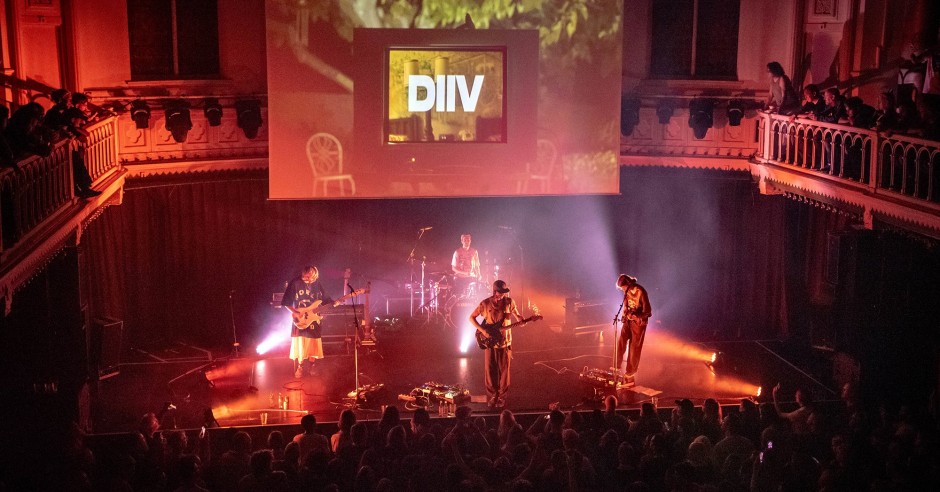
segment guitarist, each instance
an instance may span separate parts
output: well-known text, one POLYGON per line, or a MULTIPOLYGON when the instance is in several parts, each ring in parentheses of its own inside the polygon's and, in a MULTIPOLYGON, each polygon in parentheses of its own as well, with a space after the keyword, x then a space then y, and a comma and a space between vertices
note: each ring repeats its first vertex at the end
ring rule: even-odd
MULTIPOLYGON (((325 292, 322 285, 318 280, 318 269, 314 266, 305 266, 301 272, 301 276, 288 283, 282 301, 282 305, 296 315, 302 312, 297 308, 304 308, 319 300, 325 305, 331 304, 335 306, 339 302, 334 302, 325 292)), ((295 379, 303 376, 303 365, 305 361, 309 361, 311 374, 314 360, 324 358, 321 337, 321 328, 319 322, 314 322, 305 329, 299 329, 296 325, 292 325, 291 336, 290 358, 295 361, 295 379)))
POLYGON ((634 376, 637 371, 648 321, 651 315, 651 308, 647 292, 642 286, 638 284, 636 278, 622 273, 618 278, 616 285, 624 293, 623 310, 621 314, 622 328, 618 342, 616 366, 619 370, 629 342, 629 352, 625 372, 627 385, 634 384, 634 376))
MULTIPOLYGON (((511 343, 512 339, 510 328, 503 331, 504 341, 484 351, 484 381, 490 408, 503 408, 505 404, 505 397, 510 384, 511 343)), ((518 320, 523 319, 514 300, 506 295, 510 290, 504 280, 496 280, 493 284, 493 294, 481 302, 468 317, 478 331, 486 335, 486 331, 483 325, 478 321, 478 317, 483 317, 483 323, 489 326, 494 325, 507 326, 518 320)))

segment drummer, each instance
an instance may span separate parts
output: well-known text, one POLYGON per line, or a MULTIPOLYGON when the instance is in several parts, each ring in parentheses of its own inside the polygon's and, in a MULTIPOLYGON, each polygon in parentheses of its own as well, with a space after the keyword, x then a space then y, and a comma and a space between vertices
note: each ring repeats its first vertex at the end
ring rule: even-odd
POLYGON ((461 243, 461 247, 456 249, 453 255, 451 264, 455 279, 456 294, 461 296, 466 295, 473 282, 481 280, 480 261, 478 252, 475 248, 471 247, 471 242, 472 238, 470 234, 464 234, 460 236, 461 243))

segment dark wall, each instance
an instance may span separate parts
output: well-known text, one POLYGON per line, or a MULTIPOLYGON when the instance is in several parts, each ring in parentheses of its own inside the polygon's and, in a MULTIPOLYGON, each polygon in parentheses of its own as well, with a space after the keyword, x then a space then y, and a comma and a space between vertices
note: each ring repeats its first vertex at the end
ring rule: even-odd
POLYGON ((758 196, 747 174, 640 169, 623 171, 621 196, 466 199, 304 201, 267 201, 264 175, 226 175, 191 183, 130 182, 122 205, 110 208, 88 228, 83 238, 91 276, 92 315, 124 319, 127 343, 145 344, 184 339, 207 346, 224 346, 231 341, 233 307, 239 337, 256 339, 279 313, 267 302, 304 263, 318 264, 327 289, 336 297, 342 289, 342 270, 351 267, 354 287, 372 282, 374 304, 385 295, 399 295, 412 274, 407 259, 413 247, 417 256, 414 273, 420 276, 420 259, 426 259, 426 274, 447 271, 460 234, 468 231, 487 262, 500 265, 500 276, 510 280, 517 298, 523 295, 543 304, 559 324, 564 316, 555 312, 569 295, 618 299, 613 283, 620 271, 635 274, 650 292, 655 318, 666 327, 692 337, 704 334, 715 338, 772 337, 786 331, 783 258, 784 198, 758 196), (417 242, 418 228, 433 227, 417 242))

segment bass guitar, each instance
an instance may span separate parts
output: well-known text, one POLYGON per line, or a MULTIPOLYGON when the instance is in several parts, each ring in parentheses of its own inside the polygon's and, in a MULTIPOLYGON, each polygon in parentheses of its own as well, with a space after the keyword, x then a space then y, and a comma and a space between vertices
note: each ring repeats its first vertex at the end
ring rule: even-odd
POLYGON ((541 320, 544 316, 537 314, 507 326, 502 326, 501 323, 487 324, 482 324, 483 329, 486 333, 485 335, 479 329, 475 333, 479 348, 484 350, 496 346, 505 341, 504 331, 516 327, 521 326, 530 322, 541 320))
MULTIPOLYGON (((322 306, 322 300, 316 300, 308 306, 295 308, 296 312, 292 312, 292 318, 294 326, 301 330, 307 329, 314 323, 322 320, 321 310, 332 306, 322 306)), ((367 291, 363 288, 346 295, 335 301, 336 303, 340 303, 352 297, 355 297, 367 291)))

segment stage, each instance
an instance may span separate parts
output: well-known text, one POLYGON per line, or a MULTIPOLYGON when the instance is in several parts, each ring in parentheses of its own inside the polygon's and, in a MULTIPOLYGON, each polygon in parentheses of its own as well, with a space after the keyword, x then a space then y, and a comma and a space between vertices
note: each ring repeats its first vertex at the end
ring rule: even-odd
MULTIPOLYGON (((461 342, 466 345, 465 335, 442 323, 411 323, 377 333, 375 346, 360 347, 357 358, 353 345, 340 339, 326 345, 326 357, 316 363, 313 370, 296 380, 291 362, 284 344, 259 357, 245 348, 239 357, 178 344, 155 351, 135 350, 134 360, 121 364, 119 373, 98 382, 92 393, 92 420, 95 433, 133 430, 139 417, 148 411, 157 412, 168 402, 174 406, 164 414, 164 425, 196 429, 205 422, 205 410, 210 407, 220 426, 260 425, 265 417, 267 424, 297 423, 304 414, 314 412, 319 422, 337 421, 341 411, 354 405, 360 419, 379 418, 382 406, 396 404, 407 418, 414 403, 398 399, 431 381, 453 389, 468 389, 471 406, 476 414, 497 413, 486 406, 483 382, 483 352, 474 344, 461 352, 461 342), (358 388, 368 390, 358 399, 348 397, 358 388)), ((675 406, 675 399, 689 398, 698 406, 707 398, 714 398, 724 405, 734 405, 747 396, 768 402, 770 388, 778 382, 784 383, 782 397, 789 400, 797 386, 811 389, 818 399, 833 399, 838 394, 811 375, 825 370, 818 361, 786 357, 787 348, 777 341, 731 341, 707 343, 686 342, 666 328, 655 324, 648 330, 635 387, 617 391, 622 409, 638 408, 643 402, 654 402, 661 408, 675 406), (757 395, 760 387, 768 389, 762 397, 757 395)), ((545 411, 554 402, 563 410, 595 408, 610 389, 599 390, 580 379, 584 368, 609 369, 614 345, 611 333, 568 335, 557 326, 535 324, 515 330, 510 385, 506 408, 518 413, 545 411)), ((436 415, 440 408, 434 400, 429 411, 436 415)))

